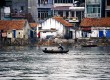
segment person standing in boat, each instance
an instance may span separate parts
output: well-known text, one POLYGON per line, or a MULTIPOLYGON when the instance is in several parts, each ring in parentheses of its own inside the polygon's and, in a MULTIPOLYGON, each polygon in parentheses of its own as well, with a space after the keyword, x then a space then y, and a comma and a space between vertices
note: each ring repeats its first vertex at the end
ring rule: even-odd
POLYGON ((60 43, 58 49, 62 50, 63 52, 64 49, 62 45, 60 43))

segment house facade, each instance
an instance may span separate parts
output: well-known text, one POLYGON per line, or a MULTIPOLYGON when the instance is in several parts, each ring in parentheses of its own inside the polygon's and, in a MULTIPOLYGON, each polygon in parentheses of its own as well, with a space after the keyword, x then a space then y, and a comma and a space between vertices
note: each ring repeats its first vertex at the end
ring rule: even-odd
POLYGON ((110 25, 109 21, 110 23, 110 18, 84 18, 81 22, 80 27, 81 25, 82 33, 82 37, 86 37, 84 38, 89 37, 87 38, 93 37, 104 38, 102 37, 110 38, 110 25))
POLYGON ((69 38, 70 36, 70 28, 74 26, 73 25, 66 21, 61 17, 59 17, 55 16, 55 17, 50 18, 45 21, 41 24, 42 29, 40 31, 40 38, 44 38, 42 39, 48 38, 60 36, 62 38, 69 38))
POLYGON ((30 36, 30 32, 29 34, 30 28, 30 27, 27 21, 25 20, 5 20, 7 21, 3 20, 0 20, 0 29, 1 35, 1 39, 4 38, 16 39, 19 38, 24 39, 28 39, 30 36))

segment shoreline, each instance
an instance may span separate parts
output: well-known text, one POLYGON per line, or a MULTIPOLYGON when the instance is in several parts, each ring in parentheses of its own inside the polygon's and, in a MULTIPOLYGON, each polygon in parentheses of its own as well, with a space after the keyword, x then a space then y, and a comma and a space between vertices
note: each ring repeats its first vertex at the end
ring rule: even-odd
POLYGON ((54 40, 56 39, 46 40, 47 39, 43 40, 37 40, 33 42, 26 42, 21 44, 17 43, 19 44, 10 43, 12 44, 6 44, 0 43, 0 47, 3 46, 1 47, 6 46, 58 46, 58 44, 62 44, 64 46, 78 46, 92 44, 90 45, 104 46, 102 47, 106 46, 110 46, 110 39, 104 39, 106 38, 102 39, 97 38, 97 39, 92 38, 90 39, 62 39, 54 40))

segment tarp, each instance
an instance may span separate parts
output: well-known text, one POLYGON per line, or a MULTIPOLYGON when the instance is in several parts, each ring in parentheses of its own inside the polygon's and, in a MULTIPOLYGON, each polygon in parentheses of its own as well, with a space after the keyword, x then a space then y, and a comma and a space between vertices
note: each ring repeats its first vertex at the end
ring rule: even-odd
POLYGON ((6 37, 7 35, 7 33, 2 33, 2 37, 6 37))
POLYGON ((10 14, 10 7, 4 7, 4 13, 6 13, 10 14))
POLYGON ((106 30, 106 38, 110 38, 110 30, 106 30))
POLYGON ((99 31, 99 36, 100 38, 104 37, 104 35, 103 31, 99 31))

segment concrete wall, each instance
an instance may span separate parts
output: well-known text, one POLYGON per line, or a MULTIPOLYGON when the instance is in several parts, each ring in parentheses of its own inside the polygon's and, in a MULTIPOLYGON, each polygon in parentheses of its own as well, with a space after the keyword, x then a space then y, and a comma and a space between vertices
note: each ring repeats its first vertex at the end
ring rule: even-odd
POLYGON ((37 5, 38 1, 39 0, 28 0, 28 13, 31 13, 32 16, 35 21, 37 22, 38 19, 37 15, 38 17, 38 11, 37 7, 38 3, 37 5))
POLYGON ((23 33, 26 39, 28 39, 30 36, 30 27, 28 22, 26 20, 26 22, 23 29, 23 33))

